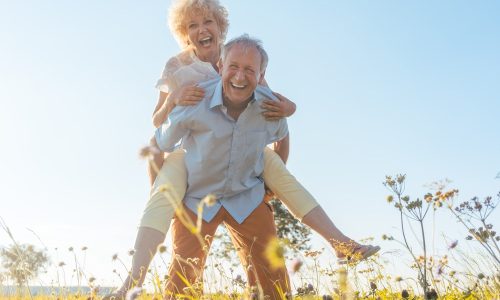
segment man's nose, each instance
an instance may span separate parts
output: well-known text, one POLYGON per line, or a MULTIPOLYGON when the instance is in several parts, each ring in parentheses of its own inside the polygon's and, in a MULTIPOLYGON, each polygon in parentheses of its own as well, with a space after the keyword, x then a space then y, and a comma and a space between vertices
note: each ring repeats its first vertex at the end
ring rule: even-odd
POLYGON ((237 70, 234 77, 235 77, 236 80, 244 80, 244 72, 241 70, 237 70))

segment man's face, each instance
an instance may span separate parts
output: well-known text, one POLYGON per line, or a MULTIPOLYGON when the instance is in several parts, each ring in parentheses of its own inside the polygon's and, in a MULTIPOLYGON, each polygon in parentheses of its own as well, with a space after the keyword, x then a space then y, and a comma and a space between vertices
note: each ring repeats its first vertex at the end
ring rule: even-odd
POLYGON ((229 101, 233 104, 240 104, 248 100, 252 95, 257 85, 263 79, 263 70, 260 69, 261 60, 261 56, 257 49, 253 46, 248 46, 237 44, 235 44, 227 54, 225 60, 221 62, 220 71, 222 79, 223 88, 223 92, 225 100, 229 101))

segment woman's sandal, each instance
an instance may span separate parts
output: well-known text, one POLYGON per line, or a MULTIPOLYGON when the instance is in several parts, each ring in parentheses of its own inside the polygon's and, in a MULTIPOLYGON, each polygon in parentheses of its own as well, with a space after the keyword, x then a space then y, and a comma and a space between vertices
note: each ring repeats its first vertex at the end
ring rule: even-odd
POLYGON ((340 265, 344 265, 349 263, 358 262, 364 260, 378 252, 381 248, 379 246, 365 245, 361 245, 356 247, 352 250, 352 252, 338 259, 337 262, 340 265), (363 248, 367 248, 363 251, 362 250, 363 248))

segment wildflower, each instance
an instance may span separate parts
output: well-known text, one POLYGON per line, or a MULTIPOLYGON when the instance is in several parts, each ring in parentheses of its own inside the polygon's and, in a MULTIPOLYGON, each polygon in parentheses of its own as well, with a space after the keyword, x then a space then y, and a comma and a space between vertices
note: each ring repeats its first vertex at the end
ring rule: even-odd
POLYGON ((400 282, 404 279, 400 276, 396 276, 394 280, 397 282, 400 282))
POLYGON ((444 271, 444 266, 442 265, 441 264, 438 268, 437 273, 438 275, 442 275, 444 271))
POLYGON ((95 282, 94 281, 97 279, 95 277, 91 277, 88 279, 89 283, 95 282))
POLYGON ((71 252, 75 249, 73 247, 69 247, 68 250, 70 252, 71 252))
POLYGON ((433 300, 438 298, 438 297, 437 293, 435 289, 433 289, 429 291, 426 294, 425 299, 433 300))
POLYGON ((401 295, 403 299, 407 299, 409 298, 409 294, 407 290, 406 289, 402 290, 402 291, 401 295))
POLYGON ((112 257, 113 262, 114 261, 118 259, 118 254, 114 254, 112 257))
POLYGON ((346 292, 347 290, 348 285, 347 280, 347 270, 344 268, 342 268, 337 271, 338 276, 337 283, 338 281, 339 290, 342 292, 346 292))
POLYGON ((293 273, 295 273, 299 271, 303 264, 302 260, 301 260, 297 258, 293 260, 292 265, 292 269, 293 273))
POLYGON ((322 298, 322 300, 333 300, 333 297, 330 295, 323 295, 322 298))
POLYGON ((85 251, 89 248, 85 246, 84 246, 80 249, 83 251, 85 251))
POLYGON ((485 278, 485 275, 482 273, 480 273, 476 276, 479 277, 477 278, 481 280, 485 278))
POLYGON ((306 288, 309 292, 313 292, 314 290, 314 286, 310 283, 309 283, 306 288))
POLYGON ((268 244, 265 251, 265 255, 267 259, 270 263, 271 264, 271 268, 276 269, 278 269, 284 267, 285 263, 284 262, 284 256, 285 250, 281 244, 280 246, 280 243, 278 239, 272 239, 268 244))
POLYGON ((386 199, 388 203, 394 202, 393 201, 394 199, 392 195, 389 195, 389 197, 388 195, 386 199))
POLYGON ((202 199, 203 203, 208 207, 210 207, 216 204, 217 199, 215 195, 211 194, 209 194, 202 199))
POLYGON ((370 282, 370 289, 373 291, 377 290, 377 286, 374 282, 370 282))
POLYGON ((135 254, 135 250, 132 249, 128 251, 128 255, 131 256, 133 256, 135 254))
POLYGON ((61 267, 65 266, 65 263, 61 261, 62 262, 59 262, 58 266, 61 267))
POLYGON ((167 251, 167 247, 164 245, 160 245, 158 248, 158 252, 161 253, 165 253, 167 251))
POLYGON ((458 240, 456 240, 450 244, 448 248, 449 250, 455 248, 457 245, 458 244, 458 240))
POLYGON ((396 181, 400 184, 402 184, 404 182, 406 175, 400 174, 398 175, 397 176, 396 181))

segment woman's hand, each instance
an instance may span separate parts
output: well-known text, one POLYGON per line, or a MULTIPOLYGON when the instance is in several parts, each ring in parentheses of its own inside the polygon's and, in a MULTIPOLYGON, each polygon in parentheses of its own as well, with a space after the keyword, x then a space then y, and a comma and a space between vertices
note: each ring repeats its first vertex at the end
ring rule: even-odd
POLYGON ((176 105, 184 106, 190 106, 198 104, 203 98, 205 93, 204 89, 199 87, 195 85, 191 85, 189 86, 184 86, 177 89, 172 92, 168 97, 168 102, 173 103, 175 107, 176 105))
POLYGON ((290 100, 279 93, 273 92, 273 94, 277 97, 279 101, 264 100, 261 106, 265 111, 261 113, 267 121, 276 121, 282 118, 288 117, 292 115, 295 111, 296 107, 295 103, 290 100))

